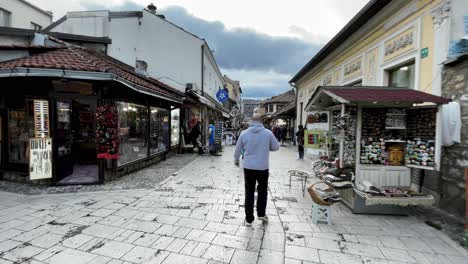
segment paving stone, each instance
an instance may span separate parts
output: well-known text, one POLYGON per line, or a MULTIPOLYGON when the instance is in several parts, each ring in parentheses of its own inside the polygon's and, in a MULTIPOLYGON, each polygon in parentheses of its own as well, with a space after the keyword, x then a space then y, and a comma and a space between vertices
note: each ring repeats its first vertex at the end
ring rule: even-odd
POLYGON ((162 235, 167 236, 171 236, 177 231, 179 227, 178 226, 170 225, 162 225, 161 227, 154 232, 154 234, 162 235))
POLYGON ((205 231, 194 229, 186 236, 186 239, 206 243, 211 243, 217 234, 214 232, 205 231))
POLYGON ((49 248, 59 243, 63 240, 63 236, 49 233, 37 238, 30 241, 30 245, 31 243, 34 247, 35 246, 43 248, 49 248))
POLYGON ((122 257, 121 259, 125 261, 127 261, 135 263, 142 263, 146 261, 148 261, 154 258, 156 253, 159 252, 157 251, 159 250, 146 247, 136 246, 122 257))
POLYGON ((384 255, 386 259, 411 263, 416 263, 416 260, 409 255, 407 251, 404 250, 391 248, 381 247, 380 249, 384 255))
POLYGON ((152 234, 141 234, 140 237, 133 242, 130 242, 130 243, 141 246, 145 247, 149 247, 150 246, 160 238, 161 238, 161 236, 152 234))
POLYGON ((259 252, 261 248, 262 242, 262 240, 258 239, 250 239, 247 249, 247 251, 259 252))
POLYGON ((217 234, 215 238, 212 242, 212 244, 224 246, 243 250, 247 249, 248 244, 249 242, 249 238, 233 236, 224 234, 217 234))
POLYGON ((15 262, 21 263, 25 260, 30 258, 44 251, 44 249, 32 246, 19 246, 15 248, 2 254, 2 258, 15 262))
POLYGON ((4 241, 12 238, 15 237, 19 236, 19 235, 24 232, 16 229, 7 229, 9 230, 1 231, 0 234, 0 241, 4 241))
POLYGON ((315 262, 319 262, 319 259, 318 250, 309 248, 294 246, 290 245, 286 245, 285 252, 285 257, 302 260, 315 262))
POLYGON ((181 217, 169 215, 158 215, 155 219, 156 222, 163 224, 167 224, 172 225, 176 223, 180 218, 181 217))
POLYGON ((344 264, 342 263, 351 264, 362 264, 363 262, 362 258, 360 256, 356 255, 345 254, 332 251, 320 250, 319 251, 319 255, 321 263, 328 264, 344 264))
POLYGON ((180 218, 175 224, 175 225, 185 227, 189 227, 202 230, 203 228, 204 230, 205 226, 209 223, 206 221, 200 220, 188 218, 180 218))
POLYGON ((151 245, 152 249, 153 248, 164 250, 175 240, 174 238, 170 237, 161 236, 158 240, 151 245))
POLYGON ((258 264, 283 264, 284 262, 284 253, 278 251, 264 250, 262 249, 260 253, 258 264))
POLYGON ((121 258, 123 256, 133 248, 136 246, 130 244, 114 241, 107 241, 99 247, 91 251, 93 253, 117 259, 121 258))
POLYGON ((266 233, 263 238, 262 249, 266 249, 276 251, 284 252, 285 242, 285 235, 282 233, 266 233))
POLYGON ((206 243, 198 243, 198 244, 195 248, 190 255, 197 257, 200 257, 204 255, 207 250, 210 246, 210 244, 206 243))
POLYGON ((131 223, 124 228, 128 229, 143 232, 149 233, 153 233, 154 232, 162 226, 163 225, 153 222, 136 220, 135 222, 131 223))
POLYGON ((106 217, 110 215, 116 211, 116 210, 107 209, 103 208, 100 209, 91 213, 90 215, 92 216, 103 217, 101 218, 106 217))
POLYGON ((176 253, 172 253, 164 260, 163 264, 180 264, 184 263, 191 264, 204 264, 208 263, 208 260, 194 257, 190 256, 182 255, 176 253))
POLYGON ((231 235, 235 235, 240 226, 223 224, 221 223, 209 222, 207 226, 206 226, 204 230, 220 233, 230 234, 231 235))
POLYGON ((50 258, 55 255, 66 249, 68 249, 64 247, 59 245, 57 245, 50 248, 35 256, 34 255, 34 259, 41 261, 45 261, 45 260, 50 258))
POLYGON ((188 240, 182 239, 180 239, 176 238, 166 249, 166 250, 171 252, 178 253, 183 249, 188 242, 188 240))
POLYGON ((357 255, 370 257, 377 258, 381 258, 383 259, 384 257, 380 250, 378 246, 359 244, 358 243, 342 242, 340 246, 343 252, 345 253, 357 255))
POLYGON ((234 249, 233 248, 229 248, 222 246, 215 245, 211 245, 206 251, 204 255, 203 256, 204 259, 220 261, 229 263, 234 253, 234 249))
POLYGON ((179 227, 179 229, 177 229, 177 230, 173 235, 172 233, 172 237, 181 238, 185 238, 192 230, 191 228, 183 227, 179 227))
POLYGON ((191 255, 195 248, 197 247, 198 243, 199 242, 193 241, 187 241, 186 245, 184 247, 179 253, 186 255, 191 255))
POLYGON ((8 251, 19 246, 23 244, 24 243, 12 240, 7 240, 0 243, 0 252, 3 252, 8 251))
POLYGON ((47 260, 47 263, 54 264, 65 264, 63 263, 72 264, 83 264, 88 263, 97 257, 97 255, 72 249, 66 249, 56 254, 47 260))
POLYGON ((311 237, 305 237, 305 246, 311 248, 325 250, 330 251, 341 252, 341 249, 337 241, 327 239, 311 237))
POLYGON ((236 250, 234 254, 230 263, 233 264, 255 264, 257 263, 258 255, 260 255, 256 252, 253 252, 241 250, 236 250))
POLYGON ((117 233, 120 229, 116 227, 102 225, 98 224, 95 224, 83 230, 82 233, 85 234, 101 238, 109 238, 118 236, 117 233))

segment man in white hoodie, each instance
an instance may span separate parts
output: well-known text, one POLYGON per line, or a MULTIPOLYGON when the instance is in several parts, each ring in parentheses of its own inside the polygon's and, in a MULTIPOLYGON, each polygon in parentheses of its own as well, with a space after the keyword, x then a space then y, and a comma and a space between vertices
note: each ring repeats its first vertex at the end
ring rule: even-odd
POLYGON ((245 220, 247 226, 251 226, 251 224, 255 219, 253 211, 254 207, 254 197, 256 184, 258 184, 257 189, 258 193, 257 202, 257 215, 260 220, 267 221, 268 219, 265 213, 266 209, 268 188, 269 166, 269 152, 279 150, 279 144, 276 138, 271 131, 266 129, 262 123, 262 118, 255 114, 252 119, 253 122, 248 129, 241 134, 237 142, 234 157, 236 166, 238 166, 242 150, 244 151, 244 159, 243 163, 245 184, 245 212, 246 216, 245 220))

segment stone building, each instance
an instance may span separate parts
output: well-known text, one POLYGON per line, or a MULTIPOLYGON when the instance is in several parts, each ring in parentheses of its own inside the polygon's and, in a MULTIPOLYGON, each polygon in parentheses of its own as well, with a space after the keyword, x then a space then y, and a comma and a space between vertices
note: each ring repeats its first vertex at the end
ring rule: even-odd
MULTIPOLYGON (((465 197, 465 188, 464 170, 468 165, 468 52, 450 60, 445 63, 442 78, 442 95, 460 104, 461 108, 462 127, 461 132, 461 143, 448 147, 443 147, 440 177, 438 177, 437 186, 429 186, 439 188, 440 198, 440 207, 445 209, 457 215, 464 215, 466 206, 465 197)), ((426 179, 429 184, 431 182, 426 179)))

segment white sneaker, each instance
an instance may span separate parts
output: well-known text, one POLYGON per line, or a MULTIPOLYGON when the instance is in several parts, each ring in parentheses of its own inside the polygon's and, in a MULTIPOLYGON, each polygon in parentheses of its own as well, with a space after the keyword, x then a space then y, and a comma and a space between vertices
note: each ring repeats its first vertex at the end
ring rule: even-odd
POLYGON ((258 217, 258 219, 264 222, 268 222, 269 219, 268 216, 263 216, 265 217, 258 217))
POLYGON ((251 227, 252 226, 252 222, 250 223, 246 221, 245 222, 245 226, 247 227, 251 227))

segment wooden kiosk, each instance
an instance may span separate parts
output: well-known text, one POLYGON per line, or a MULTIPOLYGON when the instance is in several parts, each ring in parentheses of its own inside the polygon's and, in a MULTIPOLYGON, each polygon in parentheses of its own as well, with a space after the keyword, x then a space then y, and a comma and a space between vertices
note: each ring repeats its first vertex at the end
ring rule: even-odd
POLYGON ((411 89, 388 87, 362 87, 330 86, 328 87, 319 87, 312 96, 306 107, 306 111, 329 111, 332 118, 330 130, 332 135, 332 143, 328 145, 332 153, 336 153, 340 161, 340 167, 353 167, 355 174, 354 186, 366 181, 383 188, 397 188, 414 191, 415 195, 410 197, 388 198, 377 198, 358 191, 355 187, 340 190, 343 202, 347 205, 356 213, 404 214, 404 209, 411 205, 431 205, 434 201, 432 196, 415 193, 419 191, 418 183, 412 182, 412 175, 421 170, 439 170, 440 165, 441 137, 440 115, 439 106, 448 103, 448 99, 411 89))

